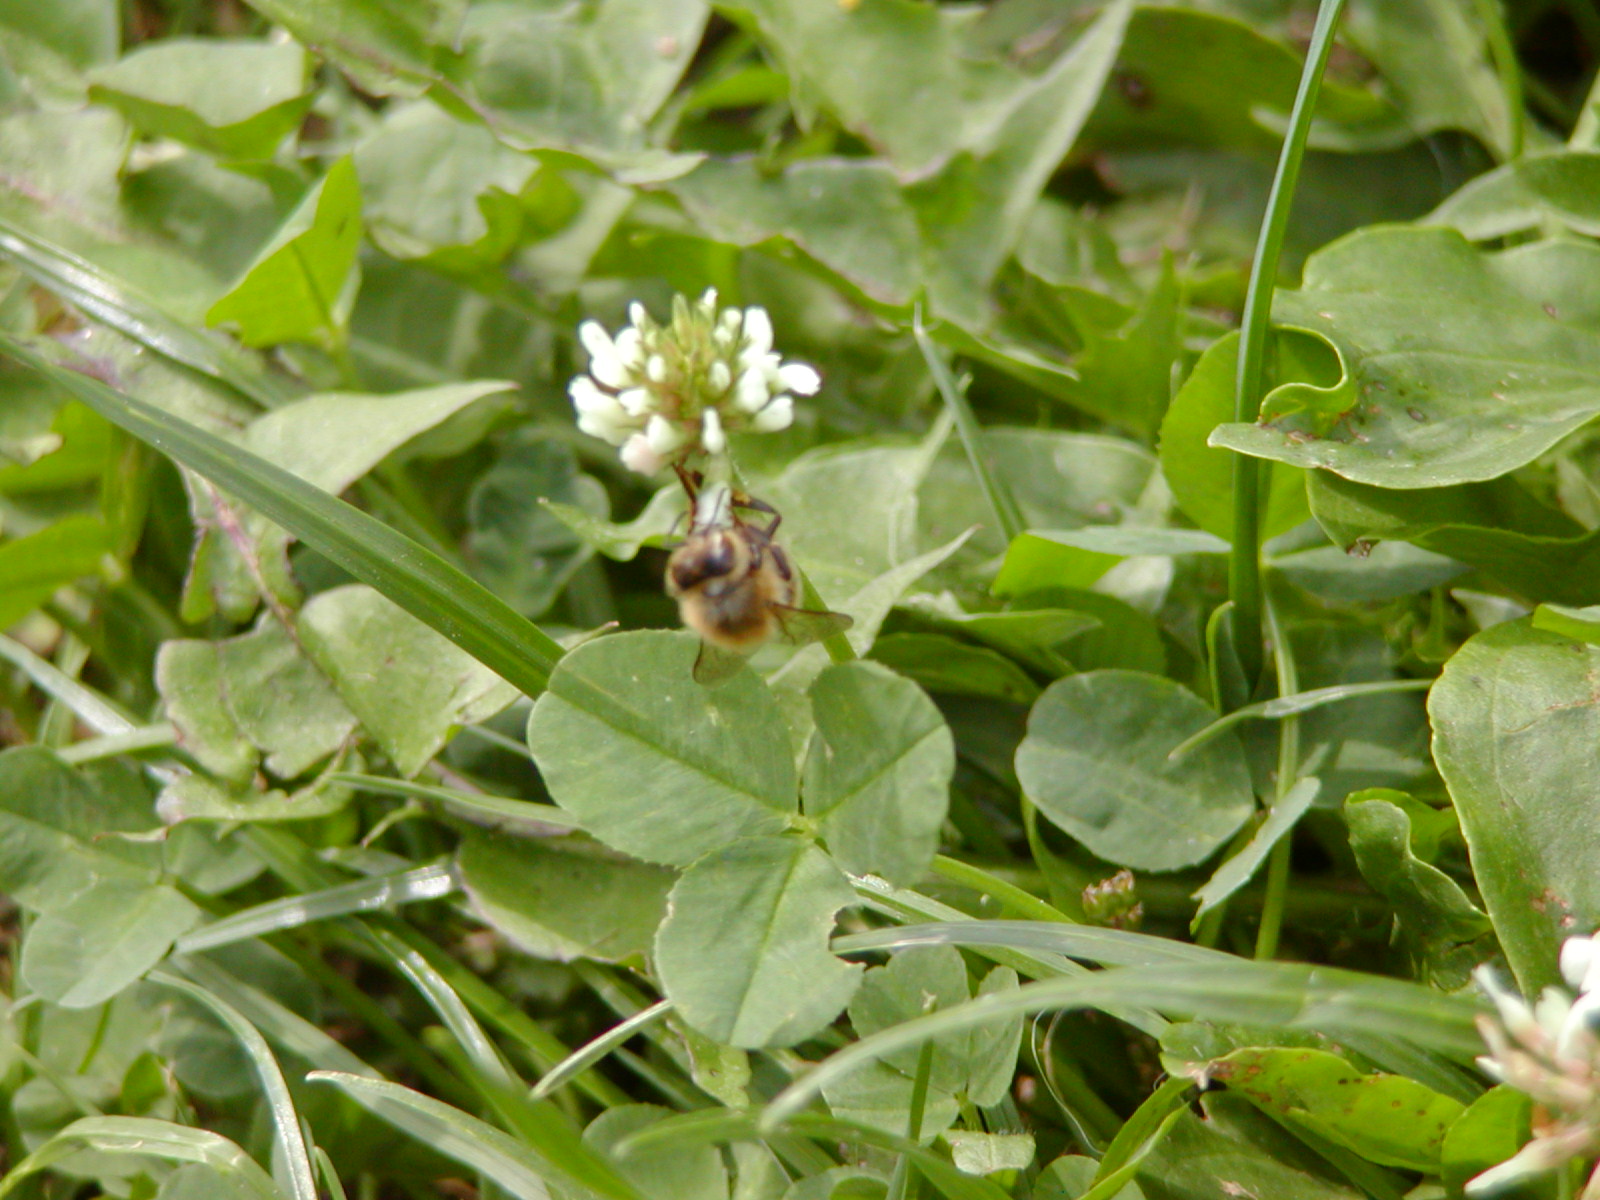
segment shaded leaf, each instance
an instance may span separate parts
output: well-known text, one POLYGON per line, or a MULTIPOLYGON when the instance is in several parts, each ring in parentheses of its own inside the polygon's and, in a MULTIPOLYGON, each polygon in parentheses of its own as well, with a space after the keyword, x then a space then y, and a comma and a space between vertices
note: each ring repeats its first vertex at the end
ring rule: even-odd
POLYGON ((474 831, 463 842, 457 856, 464 890, 478 915, 526 954, 563 961, 581 958, 615 961, 637 957, 647 950, 665 912, 666 895, 674 880, 672 872, 631 860, 574 839, 521 838, 474 831))
POLYGON ((1591 681, 1600 667, 1600 648, 1538 630, 1524 620, 1493 626, 1469 640, 1449 661, 1429 697, 1435 760, 1450 790, 1472 858, 1474 876, 1507 959, 1525 995, 1558 982, 1556 966, 1560 943, 1574 928, 1600 925, 1600 880, 1591 868, 1600 852, 1600 781, 1584 766, 1600 733, 1600 702, 1591 681))
POLYGON ((798 839, 745 838, 698 860, 680 879, 670 895, 668 916, 657 935, 655 953, 658 973, 667 995, 693 1027, 722 1043, 747 1048, 791 1045, 817 1032, 842 1010, 858 986, 863 967, 835 959, 826 949, 837 910, 854 902, 854 894, 840 870, 822 852, 798 839))
POLYGON ((1482 254, 1451 230, 1380 227, 1354 234, 1311 258, 1300 291, 1279 292, 1274 318, 1326 337, 1340 357, 1340 407, 1330 412, 1317 384, 1283 383, 1267 394, 1263 411, 1321 410, 1320 428, 1293 414, 1261 425, 1225 424, 1212 435, 1211 444, 1297 466, 1326 468, 1359 483, 1406 489, 1437 487, 1492 478, 1529 462, 1600 411, 1600 328, 1552 314, 1538 281, 1518 277, 1513 250, 1506 257, 1482 254))
POLYGON ((781 832, 797 808, 796 781, 785 725, 770 691, 754 674, 743 670, 717 689, 707 689, 690 677, 700 642, 691 635, 656 631, 618 634, 586 643, 567 655, 532 710, 527 741, 552 797, 600 841, 645 860, 685 866, 707 852, 751 835, 781 832))
POLYGON ((926 870, 937 847, 956 758, 950 732, 935 706, 915 684, 876 664, 852 662, 826 668, 809 687, 816 727, 806 759, 802 783, 803 805, 838 864, 852 873, 874 873, 902 886, 916 882, 926 870))
POLYGON ((148 136, 173 138, 214 154, 237 159, 268 158, 285 136, 297 126, 314 98, 307 89, 307 56, 301 45, 281 42, 171 38, 144 44, 114 64, 91 72, 90 99, 112 105, 148 136))
POLYGON ((296 625, 306 653, 318 665, 367 732, 377 741, 402 777, 413 776, 441 749, 454 727, 484 720, 510 703, 516 691, 471 656, 372 589, 358 584, 321 592, 303 608, 296 625))
POLYGON ((1249 775, 1238 741, 1219 739, 1173 763, 1167 754, 1189 734, 1208 724, 1215 716, 1196 696, 1169 680, 1128 671, 1106 670, 1070 676, 1051 685, 1031 710, 1027 735, 1017 751, 1016 770, 1025 792, 1044 816, 1105 860, 1142 870, 1169 871, 1203 861, 1234 833, 1254 810, 1249 775))

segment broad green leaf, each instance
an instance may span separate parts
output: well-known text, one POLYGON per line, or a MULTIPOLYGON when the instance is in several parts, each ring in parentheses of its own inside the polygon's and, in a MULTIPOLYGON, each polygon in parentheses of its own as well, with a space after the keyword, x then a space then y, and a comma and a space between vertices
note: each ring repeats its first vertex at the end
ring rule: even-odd
POLYGON ((297 126, 314 98, 307 88, 308 65, 306 52, 299 44, 237 40, 172 38, 144 43, 116 63, 91 72, 90 99, 113 106, 147 136, 172 138, 229 159, 268 159, 285 136, 297 126))
POLYGON ((1030 1133, 987 1133, 975 1131, 948 1131, 944 1138, 951 1148, 952 1160, 958 1169, 969 1175, 986 1175, 998 1172, 1024 1170, 1032 1163, 1035 1152, 1035 1138, 1030 1133))
POLYGON ((1291 1196, 1299 1200, 1363 1200, 1369 1194, 1352 1185, 1323 1159, 1275 1122, 1257 1112, 1245 1098, 1225 1093, 1213 1093, 1200 1098, 1201 1117, 1183 1110, 1164 1136, 1141 1162, 1135 1178, 1145 1195, 1193 1200, 1218 1195, 1220 1180, 1254 1196, 1291 1196))
POLYGON ((1117 667, 1163 675, 1166 669, 1166 652, 1160 630, 1152 617, 1119 598, 1100 592, 1084 589, 1050 588, 1037 591, 1027 591, 1010 601, 1012 611, 1040 608, 1080 612, 1095 619, 1099 625, 1075 636, 1060 652, 1080 671, 1117 667))
POLYGON ((244 345, 258 347, 305 341, 329 349, 343 344, 359 278, 357 255, 362 235, 360 186, 350 157, 338 159, 293 211, 242 276, 206 313, 207 325, 233 325, 244 345))
POLYGON ((1312 775, 1297 781, 1268 811, 1246 845, 1224 863, 1194 896, 1200 903, 1194 916, 1195 921, 1246 884, 1262 866, 1276 844, 1290 832, 1316 799, 1322 782, 1312 775))
MULTIPOLYGON (((918 546, 919 489, 950 428, 949 420, 940 420, 919 445, 845 444, 819 447, 790 462, 778 476, 756 492, 785 516, 780 535, 823 598, 835 604, 860 590, 885 573, 915 557, 918 546)), ((956 528, 947 538, 963 532, 956 528)))
MULTIPOLYGON (((982 431, 982 445, 996 474, 1007 480, 1030 529, 1068 529, 1117 519, 1137 509, 1157 470, 1150 451, 1128 439, 1050 430, 990 426, 982 431)), ((983 562, 1005 552, 1007 539, 995 525, 964 453, 954 445, 945 448, 930 467, 918 495, 918 524, 932 541, 944 541, 975 525, 981 526, 954 567, 983 562)))
POLYGON ((420 261, 469 279, 483 275, 489 287, 496 286, 484 269, 503 260, 523 234, 525 215, 521 194, 539 170, 538 162, 503 145, 484 127, 457 121, 430 103, 420 102, 391 109, 375 132, 355 149, 354 160, 361 184, 367 229, 375 245, 399 259, 420 261), (417 163, 428 163, 427 176, 419 188, 417 163))
POLYGON ((1466 1110, 1463 1105, 1403 1076, 1361 1073, 1336 1054, 1306 1048, 1241 1049, 1212 1064, 1211 1074, 1263 1109, 1342 1145, 1372 1162, 1432 1174, 1439 1170, 1440 1150, 1448 1127, 1466 1110))
POLYGON ((942 716, 919 687, 882 666, 859 661, 835 665, 822 672, 808 690, 817 722, 802 776, 803 807, 840 866, 855 874, 873 873, 905 886, 921 878, 937 848, 956 759, 951 736, 942 716))
POLYGON ((1453 231, 1422 228, 1377 228, 1353 234, 1308 261, 1301 290, 1279 293, 1274 318, 1324 337, 1339 356, 1348 405, 1330 412, 1320 384, 1283 383, 1267 394, 1263 410, 1290 414, 1267 424, 1221 426, 1210 443, 1296 466, 1326 468, 1358 483, 1405 489, 1440 487, 1496 477, 1530 461, 1600 412, 1600 332, 1591 321, 1566 321, 1536 280, 1525 279, 1516 268, 1516 250, 1499 257, 1479 252, 1453 231), (1290 410, 1321 412, 1315 423, 1290 410))
POLYGON ((879 637, 872 647, 871 656, 931 692, 989 697, 1024 704, 1030 704, 1039 695, 1039 687, 1015 663, 992 650, 968 644, 941 634, 915 633, 895 633, 879 637))
POLYGON ((18 968, 28 987, 54 1003, 69 1008, 90 1008, 114 996, 163 958, 174 939, 193 926, 200 918, 199 910, 175 888, 149 880, 105 878, 60 904, 53 903, 34 920, 24 941, 18 968))
POLYGON ((1474 241, 1486 241, 1526 233, 1544 233, 1557 226, 1588 236, 1600 235, 1600 154, 1589 152, 1557 152, 1527 155, 1471 180, 1449 197, 1427 219, 1429 224, 1452 227, 1474 241))
POLYGON ((996 595, 1009 597, 1058 588, 1085 589, 1126 558, 1134 556, 1170 556, 1226 553, 1227 543, 1202 530, 1126 525, 1092 525, 1073 530, 1030 530, 1012 541, 990 590, 996 595))
MULTIPOLYGON (((960 953, 950 945, 907 949, 893 955, 885 966, 868 969, 848 1008, 850 1020, 858 1036, 864 1037, 940 1008, 948 1008, 971 999, 966 969, 960 953)), ((971 1065, 966 1059, 964 1038, 934 1041, 928 1085, 949 1096, 964 1090, 971 1065)), ((908 1085, 917 1072, 920 1050, 910 1049, 885 1058, 880 1065, 898 1071, 908 1085)), ((925 1126, 925 1134, 937 1133, 937 1127, 925 1126)))
POLYGON ((19 968, 30 987, 55 1003, 78 1008, 92 1007, 121 991, 164 957, 173 940, 200 921, 201 911, 173 887, 161 882, 159 849, 105 836, 147 829, 152 822, 148 797, 138 785, 119 784, 114 775, 95 778, 70 768, 45 749, 19 748, 0 754, 0 891, 37 916, 22 944, 19 968))
POLYGON ((320 593, 303 608, 296 625, 305 652, 318 665, 365 730, 380 745, 402 777, 413 777, 442 747, 455 727, 484 720, 513 701, 515 689, 456 645, 365 585, 351 585, 320 593))
POLYGON ((0 467, 0 495, 18 496, 96 483, 109 465, 118 443, 112 427, 95 413, 76 403, 61 404, 37 376, 15 380, 19 386, 7 402, 16 409, 0 421, 17 420, 20 437, 10 442, 12 465, 0 467), (46 406, 42 425, 31 424, 40 400, 46 406))
POLYGON ((538 694, 562 649, 523 617, 423 547, 288 472, 133 397, 43 359, 25 343, 0 332, 0 349, 42 374, 115 423, 234 494, 452 640, 528 695, 538 694))
POLYGON ((531 617, 546 611, 573 575, 589 558, 592 551, 551 511, 559 500, 597 519, 604 519, 610 506, 603 487, 593 477, 579 472, 569 449, 549 439, 513 439, 494 466, 477 480, 469 497, 467 551, 479 573, 495 591, 531 617))
POLYGON ((1495 9, 1434 3, 1429 0, 1388 0, 1352 6, 1341 37, 1348 38, 1352 46, 1382 73, 1388 98, 1401 110, 1405 127, 1415 135, 1425 130, 1454 129, 1470 132, 1501 157, 1511 156, 1512 124, 1526 118, 1510 109, 1509 99, 1491 52, 1487 23, 1501 19, 1495 9))
MULTIPOLYGON (((848 1011, 858 1035, 863 1037, 931 1011, 968 1001, 973 995, 961 955, 950 944, 899 951, 885 967, 869 969, 848 1011)), ((1022 1022, 1014 1018, 935 1041, 929 1079, 932 1087, 984 1107, 999 1103, 1012 1085, 1022 1030, 1022 1022)), ((982 996, 1015 990, 1017 974, 1008 967, 995 967, 977 984, 976 995, 982 996)), ((908 1083, 917 1074, 919 1051, 908 1051, 886 1058, 883 1063, 903 1073, 908 1083)), ((935 1127, 927 1125, 924 1133, 932 1133, 935 1127)))
MULTIPOLYGON (((914 1089, 913 1076, 881 1061, 830 1085, 822 1095, 831 1114, 838 1119, 868 1126, 898 1137, 907 1137, 909 1133, 909 1112, 914 1089)), ((930 1083, 925 1095, 921 1129, 921 1141, 927 1143, 954 1124, 961 1113, 956 1096, 930 1083)))
POLYGON ((655 961, 662 987, 689 1025, 722 1043, 743 1048, 790 1046, 818 1032, 844 1008, 860 982, 862 966, 843 963, 828 952, 828 940, 837 910, 854 902, 854 894, 838 867, 816 847, 792 838, 749 837, 711 852, 688 869, 671 891, 668 914, 656 938, 655 961))
POLYGON ((1442 1148, 1441 1178, 1447 1187, 1461 1189, 1473 1177, 1513 1156, 1530 1138, 1533 1103, 1526 1094, 1505 1086, 1497 1086, 1484 1093, 1453 1122, 1446 1133, 1442 1148))
POLYGON ((642 1200, 640 1193, 602 1162, 585 1160, 576 1176, 568 1164, 554 1162, 531 1146, 473 1116, 422 1093, 391 1082, 338 1071, 317 1070, 307 1075, 308 1081, 329 1083, 373 1114, 440 1153, 486 1176, 517 1200, 550 1200, 549 1182, 555 1180, 589 1189, 609 1200, 642 1200))
POLYGON ((51 597, 59 589, 86 577, 102 576, 114 569, 112 530, 98 516, 80 515, 66 517, 30 535, 0 543, 0 629, 9 628, 51 597))
POLYGON ((1600 734, 1600 704, 1591 681, 1600 664, 1600 649, 1533 628, 1526 619, 1494 626, 1471 639, 1451 658, 1430 695, 1434 758, 1450 790, 1471 855, 1475 879, 1507 960, 1526 995, 1558 982, 1556 966, 1560 943, 1574 928, 1600 925, 1600 879, 1592 868, 1600 849, 1600 781, 1585 765, 1600 734))
POLYGON ((929 262, 928 299, 934 313, 969 328, 983 324, 987 314, 981 298, 1024 231, 1029 214, 1049 180, 1079 136, 1114 66, 1133 7, 1130 0, 1111 0, 1065 53, 1030 81, 981 145, 963 149, 936 175, 920 181, 907 191, 918 216, 929 262))
POLYGON ((1485 935, 1492 933, 1489 921, 1454 880, 1414 852, 1411 817, 1395 800, 1410 798, 1380 788, 1348 795, 1343 807, 1352 851, 1365 880, 1394 906, 1398 926, 1424 979, 1444 989, 1465 987, 1471 970, 1486 956, 1485 935))
MULTIPOLYGON (((1230 542, 1233 535, 1232 514, 1231 460, 1228 451, 1208 445, 1207 439, 1213 430, 1232 418, 1238 339, 1237 333, 1229 333, 1212 344, 1202 355, 1172 401, 1160 427, 1160 460, 1163 474, 1180 509, 1202 529, 1230 542)), ((1292 528, 1308 517, 1303 473, 1276 462, 1268 467, 1263 485, 1264 506, 1261 517, 1261 536, 1265 541, 1292 528)))
POLYGON ((453 35, 459 7, 451 0, 336 0, 251 0, 252 6, 266 18, 284 26, 300 42, 316 50, 357 81, 363 89, 378 95, 417 95, 434 80, 433 63, 435 44, 448 41, 453 35))
POLYGON ((164 786, 156 802, 156 812, 165 824, 173 825, 190 820, 233 822, 270 822, 303 821, 328 816, 346 807, 355 795, 351 790, 320 776, 293 790, 252 785, 227 786, 197 774, 181 775, 164 786))
POLYGON ((1600 537, 1557 509, 1546 507, 1509 476, 1444 488, 1401 491, 1362 485, 1320 471, 1313 475, 1308 489, 1313 513, 1333 541, 1358 553, 1378 540, 1405 540, 1427 551, 1479 568, 1487 576, 1524 597, 1581 603, 1593 597, 1600 586, 1600 537))
POLYGON ((697 158, 653 148, 646 135, 654 118, 682 76, 703 36, 710 9, 702 0, 600 0, 587 8, 535 7, 505 3, 469 7, 454 38, 471 67, 462 80, 470 108, 502 141, 520 150, 571 150, 630 179, 668 179, 693 165, 697 158))
POLYGON ((713 1145, 655 1145, 629 1152, 618 1152, 618 1143, 672 1115, 672 1110, 655 1105, 631 1104, 612 1108, 600 1114, 584 1131, 584 1141, 615 1162, 618 1172, 652 1200, 725 1200, 729 1195, 729 1178, 721 1153, 713 1145))
POLYGON ((643 510, 630 522, 619 524, 597 518, 593 513, 573 505, 542 499, 541 504, 584 543, 605 556, 617 561, 631 561, 645 545, 660 546, 666 543, 672 529, 684 520, 687 508, 681 489, 675 485, 657 490, 643 510))
MULTIPOLYGON (((1280 124, 1291 108, 1302 67, 1302 53, 1263 30, 1261 6, 1253 5, 1249 14, 1201 11, 1175 6, 1139 7, 1130 21, 1113 83, 1100 97, 1083 139, 1097 151, 1176 144, 1275 152, 1281 139, 1280 124)), ((1319 126, 1312 133, 1342 140, 1394 137, 1392 109, 1369 92, 1330 78, 1323 82, 1318 108, 1319 126)))
POLYGON ((1194 695, 1170 680, 1129 671, 1103 670, 1068 677, 1051 685, 1031 710, 1027 734, 1017 752, 1016 772, 1026 794, 1045 817, 1104 859, 1140 870, 1165 871, 1193 865, 1207 858, 1243 824, 1254 808, 1248 770, 1238 742, 1228 735, 1175 762, 1167 756, 1187 735, 1208 724, 1215 715, 1194 695))
POLYGON ((73 1122, 12 1168, 0 1183, 0 1198, 10 1193, 27 1177, 88 1150, 106 1154, 140 1155, 173 1162, 207 1164, 237 1183, 241 1195, 260 1200, 284 1200, 284 1196, 268 1174, 235 1143, 214 1132, 161 1120, 124 1116, 92 1116, 73 1122))
POLYGON ((1580 608, 1542 603, 1533 613, 1531 619, 1534 628, 1562 634, 1572 639, 1600 646, 1600 606, 1589 606, 1580 608))
POLYGON ((80 68, 113 59, 118 52, 122 28, 120 8, 114 0, 66 0, 46 6, 37 5, 28 0, 5 0, 0 5, 0 23, 24 30, 80 68))
POLYGON ((247 781, 263 758, 265 767, 278 779, 294 779, 341 747, 356 728, 356 718, 300 646, 274 619, 267 618, 252 632, 218 642, 187 640, 163 643, 156 660, 156 680, 168 716, 177 728, 181 744, 208 771, 234 781, 247 781))
POLYGON ((872 301, 898 307, 912 303, 922 276, 917 267, 920 235, 915 217, 889 165, 874 159, 848 158, 802 159, 773 174, 754 158, 710 159, 668 186, 708 235, 732 245, 757 246, 781 239, 872 301), (853 214, 848 223, 837 220, 840 211, 853 214))
POLYGON ((787 76, 795 102, 803 113, 825 108, 842 125, 885 156, 901 178, 916 178, 943 164, 955 152, 987 149, 1006 119, 1037 85, 1028 75, 1000 57, 981 57, 964 52, 974 14, 902 2, 859 8, 786 4, 779 0, 740 0, 729 7, 756 28, 787 76), (927 86, 926 103, 908 104, 900 77, 877 68, 886 59, 927 86))
MULTIPOLYGON (((1317 597, 1335 604, 1390 600, 1416 592, 1425 592, 1459 577, 1471 569, 1466 563, 1405 542, 1387 541, 1374 546, 1360 539, 1349 548, 1323 545, 1273 556, 1266 562, 1272 571, 1317 597)), ((1322 474, 1321 479, 1338 478, 1322 474)))
POLYGON ((797 787, 786 728, 772 694, 754 674, 743 670, 714 690, 705 688, 690 677, 700 642, 690 635, 654 631, 612 635, 586 643, 566 656, 532 710, 527 741, 551 796, 598 840, 650 862, 684 865, 739 838, 783 831, 797 808, 797 787))
POLYGON ((1067 642, 1098 627, 1097 619, 1081 612, 1043 606, 999 611, 964 611, 948 592, 938 596, 914 595, 906 598, 902 607, 947 630, 963 633, 1049 674, 1059 673, 1062 660, 1056 652, 1067 642))
POLYGON ((477 915, 526 954, 563 961, 584 958, 613 962, 634 958, 646 952, 665 911, 666 895, 675 877, 666 870, 621 857, 589 842, 474 832, 462 842, 457 859, 463 887, 477 915))
MULTIPOLYGON (((1124 321, 1106 327, 1081 315, 1076 322, 1084 341, 1070 361, 1076 378, 1051 392, 1072 405, 1147 440, 1154 436, 1171 402, 1174 367, 1183 356, 1182 333, 1183 321, 1178 280, 1167 256, 1159 279, 1124 321)), ((1075 294, 1069 289, 1061 289, 1064 296, 1075 294)))

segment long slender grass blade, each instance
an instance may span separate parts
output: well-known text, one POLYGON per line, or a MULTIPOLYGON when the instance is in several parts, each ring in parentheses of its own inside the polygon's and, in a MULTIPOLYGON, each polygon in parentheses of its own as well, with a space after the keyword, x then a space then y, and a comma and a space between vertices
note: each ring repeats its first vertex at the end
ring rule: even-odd
POLYGON ((319 1200, 308 1148, 303 1135, 300 1119, 278 1064, 261 1033, 233 1007, 205 988, 166 970, 157 970, 147 977, 152 981, 179 991, 211 1010, 240 1042, 254 1066, 275 1128, 278 1150, 282 1157, 289 1193, 296 1200, 319 1200))
POLYGON ((0 330, 0 350, 42 374, 124 430, 235 495, 456 644, 528 696, 540 693, 562 652, 560 646, 498 597, 427 549, 369 515, 258 456, 102 382, 48 361, 22 340, 0 330))

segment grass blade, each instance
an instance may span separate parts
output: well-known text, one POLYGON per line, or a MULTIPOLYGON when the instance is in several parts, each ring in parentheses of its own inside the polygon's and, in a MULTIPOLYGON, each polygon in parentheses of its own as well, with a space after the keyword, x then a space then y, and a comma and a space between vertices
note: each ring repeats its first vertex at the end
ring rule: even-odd
POLYGON ((110 421, 243 501, 452 641, 528 696, 541 692, 562 652, 560 646, 499 598, 425 548, 367 514, 260 457, 97 380, 51 362, 15 336, 0 331, 0 350, 50 379, 110 421))
POLYGON ((276 1130, 277 1145, 282 1157, 290 1195, 296 1200, 319 1200, 309 1151, 303 1135, 300 1119, 277 1062, 261 1033, 233 1007, 207 989, 164 970, 157 970, 147 977, 152 981, 179 991, 211 1010, 240 1042, 254 1066, 276 1130))
POLYGON ((1447 996, 1405 981, 1298 964, 1239 961, 1229 964, 1117 969, 1032 983, 1011 992, 990 994, 889 1028, 861 1040, 833 1055, 775 1097, 762 1116, 761 1129, 771 1131, 800 1112, 826 1087, 883 1056, 1008 1017, 1060 1010, 1136 1004, 1190 1017, 1324 1032, 1336 1038, 1346 1030, 1399 1037, 1465 1061, 1483 1049, 1472 1019, 1480 1007, 1468 998, 1447 996))
POLYGON ((435 863, 398 874, 359 880, 307 894, 291 896, 247 908, 203 927, 175 943, 176 953, 192 953, 351 913, 372 911, 422 900, 439 898, 456 890, 460 885, 448 863, 435 863))
MULTIPOLYGON (((330 1083, 377 1116, 435 1150, 487 1176, 519 1200, 549 1200, 546 1178, 560 1173, 550 1163, 506 1133, 458 1109, 397 1084, 339 1072, 318 1071, 307 1076, 309 1081, 330 1083)), ((632 1187, 613 1172, 591 1171, 573 1182, 611 1200, 644 1200, 632 1187)))
POLYGON ((219 338, 210 337, 189 327, 98 266, 49 241, 0 217, 0 251, 39 285, 104 324, 164 356, 223 383, 267 408, 277 407, 291 398, 289 392, 248 355, 219 338))
POLYGON ((225 1174, 236 1175, 252 1195, 264 1200, 282 1200, 283 1195, 267 1173, 233 1141, 209 1131, 155 1119, 119 1116, 97 1116, 80 1119, 60 1131, 15 1166, 0 1183, 0 1198, 11 1194, 25 1178, 88 1149, 108 1154, 139 1154, 171 1162, 203 1164, 225 1174))

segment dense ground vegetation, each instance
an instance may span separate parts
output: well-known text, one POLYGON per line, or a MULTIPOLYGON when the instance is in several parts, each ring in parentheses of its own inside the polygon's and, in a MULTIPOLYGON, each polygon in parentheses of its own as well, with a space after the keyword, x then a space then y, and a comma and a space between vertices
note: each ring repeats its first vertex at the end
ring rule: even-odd
POLYGON ((0 0, 0 1197, 722 1200, 1440 1198, 1522 1151, 1497 1178, 1513 1196, 1575 1196, 1600 1148, 1600 1065, 1582 993, 1600 921, 1600 10, 1590 0, 0 0), (743 486, 783 516, 779 540, 851 627, 804 649, 774 645, 712 687, 661 584, 687 504, 642 411, 611 406, 623 326, 667 319, 728 329, 724 423, 743 486), (733 371, 771 351, 769 388, 743 409, 733 371))

